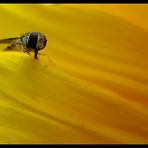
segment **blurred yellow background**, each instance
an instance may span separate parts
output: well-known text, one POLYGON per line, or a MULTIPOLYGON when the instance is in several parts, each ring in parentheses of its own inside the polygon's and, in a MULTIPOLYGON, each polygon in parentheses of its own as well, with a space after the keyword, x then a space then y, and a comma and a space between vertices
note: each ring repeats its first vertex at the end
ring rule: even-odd
POLYGON ((0 143, 50 143, 54 144, 73 143, 83 143, 87 144, 102 143, 148 143, 148 46, 148 4, 60 4, 56 5, 44 4, 0 4, 0 39, 19 36, 21 34, 31 31, 38 31, 46 35, 48 41, 46 48, 41 52, 47 55, 40 55, 37 62, 33 57, 21 52, 3 52, 4 45, 0 44, 0 139, 0 143), (52 61, 52 65, 48 60, 48 55, 52 61))

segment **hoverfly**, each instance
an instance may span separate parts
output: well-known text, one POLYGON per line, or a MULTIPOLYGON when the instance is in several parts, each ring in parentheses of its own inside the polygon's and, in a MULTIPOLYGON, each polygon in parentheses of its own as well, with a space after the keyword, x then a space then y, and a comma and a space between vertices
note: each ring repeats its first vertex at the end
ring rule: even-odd
POLYGON ((26 52, 29 54, 30 52, 34 52, 34 58, 37 59, 38 59, 37 54, 38 56, 38 51, 44 49, 46 45, 47 41, 46 36, 39 32, 28 32, 22 35, 23 36, 18 37, 3 39, 0 40, 0 43, 5 43, 9 44, 4 50, 4 51, 11 50, 14 48, 16 48, 21 51, 26 52))

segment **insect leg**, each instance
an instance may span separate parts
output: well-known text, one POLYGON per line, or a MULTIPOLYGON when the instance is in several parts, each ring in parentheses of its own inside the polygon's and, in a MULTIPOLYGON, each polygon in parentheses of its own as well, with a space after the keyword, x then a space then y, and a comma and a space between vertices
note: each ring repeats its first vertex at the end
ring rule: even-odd
POLYGON ((26 52, 29 56, 30 55, 30 51, 26 49, 23 50, 25 54, 26 52))
POLYGON ((36 50, 34 56, 35 59, 37 60, 38 59, 37 54, 38 54, 38 50, 36 50))
POLYGON ((25 53, 27 52, 28 55, 30 55, 30 50, 29 50, 23 46, 21 46, 22 51, 25 53))
POLYGON ((53 65, 54 65, 53 61, 51 59, 48 55, 47 53, 38 53, 39 55, 43 55, 47 57, 49 62, 53 65))

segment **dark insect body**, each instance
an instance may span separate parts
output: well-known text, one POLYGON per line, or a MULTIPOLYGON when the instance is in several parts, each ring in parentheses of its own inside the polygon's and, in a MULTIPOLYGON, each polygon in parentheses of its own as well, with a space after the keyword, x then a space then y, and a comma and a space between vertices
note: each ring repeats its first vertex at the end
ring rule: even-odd
POLYGON ((4 39, 2 39, 1 38, 0 43, 10 44, 3 50, 5 51, 9 50, 13 50, 13 48, 18 48, 16 49, 20 50, 24 52, 27 52, 29 54, 30 52, 34 52, 34 58, 37 59, 38 59, 37 54, 38 56, 38 51, 44 49, 47 43, 47 39, 46 39, 45 35, 41 34, 43 33, 37 32, 29 32, 19 37, 10 38, 4 39))

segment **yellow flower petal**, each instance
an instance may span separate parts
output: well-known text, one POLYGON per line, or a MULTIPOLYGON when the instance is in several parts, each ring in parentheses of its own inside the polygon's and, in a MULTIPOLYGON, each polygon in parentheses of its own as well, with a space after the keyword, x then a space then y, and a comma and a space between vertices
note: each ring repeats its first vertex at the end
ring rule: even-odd
MULTIPOLYGON (((148 111, 147 107, 148 101, 148 61, 147 40, 148 36, 147 29, 147 25, 148 5, 144 5, 88 4, 72 4, 51 5, 37 4, 2 4, 0 7, 1 11, 0 16, 1 20, 0 29, 1 34, 0 38, 15 37, 29 31, 39 31, 46 35, 48 40, 46 48, 42 52, 47 54, 39 56, 39 61, 35 61, 33 57, 20 52, 0 52, 0 143, 96 143, 148 143, 148 111), (48 56, 52 61, 54 63, 49 63, 48 56)), ((6 45, 0 45, 1 51, 6 45)))

